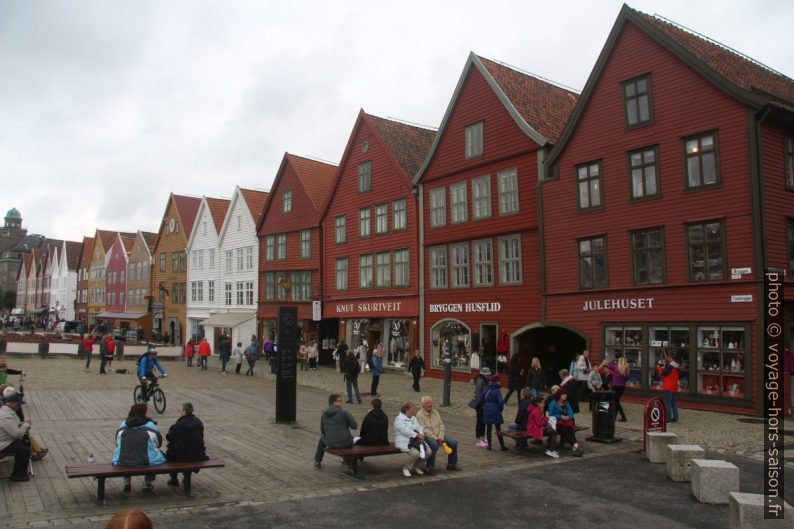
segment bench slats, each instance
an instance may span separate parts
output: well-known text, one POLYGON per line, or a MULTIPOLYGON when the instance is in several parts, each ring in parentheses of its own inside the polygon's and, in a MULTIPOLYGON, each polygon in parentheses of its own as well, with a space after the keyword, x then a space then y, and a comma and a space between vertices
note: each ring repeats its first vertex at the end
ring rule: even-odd
POLYGON ((198 470, 206 468, 217 468, 226 466, 224 461, 219 459, 211 459, 211 460, 195 462, 167 462, 160 465, 129 467, 131 466, 115 466, 110 463, 96 463, 73 465, 66 465, 67 478, 94 477, 113 477, 150 474, 160 474, 174 472, 184 472, 192 470, 198 470))

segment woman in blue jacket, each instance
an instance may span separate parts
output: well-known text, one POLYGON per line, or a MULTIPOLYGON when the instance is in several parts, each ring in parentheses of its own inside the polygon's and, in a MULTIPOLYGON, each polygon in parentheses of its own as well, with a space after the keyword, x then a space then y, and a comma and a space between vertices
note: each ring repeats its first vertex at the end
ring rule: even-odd
MULTIPOLYGON (((127 419, 121 422, 116 433, 116 447, 112 459, 112 464, 120 466, 135 466, 158 465, 166 462, 165 456, 159 449, 162 444, 162 437, 155 422, 146 416, 147 406, 141 403, 132 405, 127 419)), ((143 490, 151 490, 156 474, 146 474, 144 480, 143 490)), ((131 480, 129 476, 124 476, 124 492, 129 492, 131 488, 131 480)))
MULTIPOLYGON (((492 447, 492 429, 494 425, 497 432, 501 431, 501 426, 503 422, 502 412, 504 408, 504 404, 498 375, 492 375, 489 380, 489 384, 484 388, 480 400, 483 411, 483 421, 486 426, 487 448, 490 451, 492 447)), ((505 451, 508 449, 505 445, 503 435, 497 435, 501 450, 505 451)))
POLYGON ((573 456, 582 457, 583 451, 575 438, 575 431, 574 412, 572 407, 568 400, 568 395, 562 391, 556 395, 556 398, 550 401, 547 411, 548 415, 556 418, 556 429, 560 437, 560 446, 562 447, 566 442, 572 446, 573 456))

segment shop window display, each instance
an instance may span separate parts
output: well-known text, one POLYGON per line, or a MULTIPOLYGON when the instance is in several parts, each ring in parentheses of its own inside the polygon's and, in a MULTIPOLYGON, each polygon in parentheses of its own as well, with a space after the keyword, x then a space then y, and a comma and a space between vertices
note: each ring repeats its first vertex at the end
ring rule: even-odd
POLYGON ((649 360, 648 364, 649 378, 649 389, 656 391, 662 391, 660 374, 656 367, 665 363, 665 355, 667 351, 672 351, 681 368, 679 372, 679 392, 689 392, 690 387, 689 380, 689 351, 690 329, 686 327, 650 327, 649 332, 649 360))
POLYGON ((629 368, 629 376, 626 383, 626 388, 640 388, 642 384, 642 345, 643 341, 642 337, 643 333, 641 327, 606 327, 606 339, 605 356, 607 360, 612 360, 621 356, 625 357, 629 368))
POLYGON ((697 332, 698 342, 697 368, 698 372, 698 393, 702 394, 734 398, 744 398, 746 393, 745 362, 745 329, 741 327, 699 327, 697 332))
POLYGON ((460 322, 453 320, 445 320, 436 324, 431 331, 432 349, 432 363, 434 368, 443 368, 443 363, 445 347, 449 346, 451 351, 452 369, 469 370, 471 354, 471 333, 469 328, 460 322))

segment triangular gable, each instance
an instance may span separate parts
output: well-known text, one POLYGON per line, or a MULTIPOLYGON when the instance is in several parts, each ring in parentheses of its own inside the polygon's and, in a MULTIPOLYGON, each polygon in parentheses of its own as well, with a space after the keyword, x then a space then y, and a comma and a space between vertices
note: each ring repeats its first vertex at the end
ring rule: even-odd
POLYGON ((75 241, 64 241, 64 253, 66 257, 66 266, 68 270, 78 271, 82 244, 83 243, 75 241))
POLYGON ((243 191, 238 184, 238 186, 236 186, 230 202, 220 231, 218 235, 219 246, 224 238, 229 225, 231 221, 232 214, 238 203, 242 203, 244 209, 248 214, 252 222, 252 226, 256 229, 258 219, 253 216, 247 204, 243 195, 243 191))
POLYGON ((197 214, 202 201, 201 198, 182 195, 177 195, 172 192, 169 196, 166 207, 163 213, 160 226, 155 244, 152 251, 158 246, 160 237, 163 233, 166 227, 165 223, 166 218, 173 205, 173 211, 179 221, 179 225, 178 229, 182 233, 187 245, 187 241, 190 237, 197 214))
POLYGON ((24 253, 20 256, 22 257, 22 261, 18 270, 16 281, 18 282, 23 279, 26 280, 28 276, 29 272, 30 262, 30 257, 28 253, 24 253))
POLYGON ((206 214, 209 220, 216 237, 221 228, 227 212, 230 201, 229 199, 219 199, 204 196, 201 200, 201 203, 197 212, 193 228, 187 241, 186 248, 191 248, 201 226, 201 220, 206 214))
POLYGON ((265 206, 269 198, 269 193, 264 191, 247 189, 241 188, 241 192, 250 214, 254 222, 254 226, 258 225, 259 221, 263 215, 265 206))

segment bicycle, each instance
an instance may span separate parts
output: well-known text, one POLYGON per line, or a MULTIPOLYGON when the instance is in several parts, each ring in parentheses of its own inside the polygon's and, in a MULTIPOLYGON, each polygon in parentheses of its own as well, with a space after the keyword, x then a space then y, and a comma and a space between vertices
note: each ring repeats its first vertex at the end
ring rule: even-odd
POLYGON ((166 397, 164 392, 158 385, 158 377, 155 376, 150 379, 145 391, 142 384, 137 385, 134 389, 133 395, 135 403, 144 403, 148 404, 149 399, 151 398, 157 413, 163 414, 166 408, 166 397))

